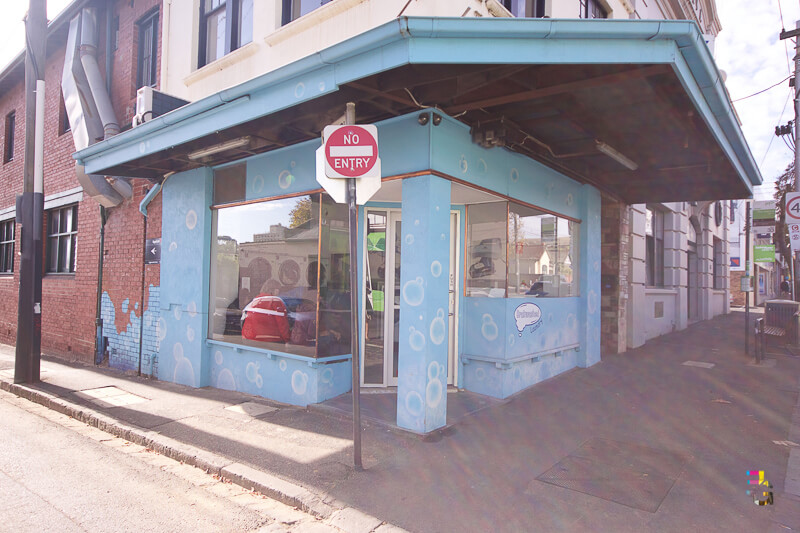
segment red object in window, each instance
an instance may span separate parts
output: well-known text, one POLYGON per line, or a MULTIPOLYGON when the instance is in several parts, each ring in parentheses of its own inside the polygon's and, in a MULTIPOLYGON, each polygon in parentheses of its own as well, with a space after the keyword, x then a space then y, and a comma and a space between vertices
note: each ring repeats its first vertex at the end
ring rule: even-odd
POLYGON ((242 336, 246 339, 267 342, 287 342, 291 335, 288 318, 287 306, 280 297, 260 294, 245 307, 243 313, 242 336))

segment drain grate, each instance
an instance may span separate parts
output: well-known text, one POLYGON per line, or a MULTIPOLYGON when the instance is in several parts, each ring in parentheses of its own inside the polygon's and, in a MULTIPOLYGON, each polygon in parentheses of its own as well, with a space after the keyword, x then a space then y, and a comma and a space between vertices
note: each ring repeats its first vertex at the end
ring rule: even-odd
POLYGON ((689 456, 652 448, 638 444, 593 438, 537 478, 539 481, 558 486, 645 511, 656 512, 686 464, 689 456))

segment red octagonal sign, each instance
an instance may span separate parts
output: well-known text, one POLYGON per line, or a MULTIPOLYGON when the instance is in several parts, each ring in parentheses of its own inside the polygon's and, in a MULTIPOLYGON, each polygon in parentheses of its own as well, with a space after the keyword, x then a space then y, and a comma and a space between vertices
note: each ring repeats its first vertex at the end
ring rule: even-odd
POLYGON ((373 125, 347 125, 343 126, 326 126, 325 131, 325 151, 326 175, 330 178, 345 178, 380 177, 370 174, 378 160, 377 127, 373 125))

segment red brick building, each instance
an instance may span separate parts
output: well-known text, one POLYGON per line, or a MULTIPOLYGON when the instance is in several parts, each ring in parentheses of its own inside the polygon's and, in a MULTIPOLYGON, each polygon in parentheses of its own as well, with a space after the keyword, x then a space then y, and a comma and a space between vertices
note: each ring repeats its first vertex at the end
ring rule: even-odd
MULTIPOLYGON (((143 276, 145 291, 145 308, 149 300, 148 286, 159 286, 158 265, 143 266, 144 217, 138 211, 139 203, 153 183, 146 180, 132 180, 133 195, 117 206, 105 209, 105 236, 103 254, 102 288, 98 288, 102 216, 100 204, 84 191, 76 177, 75 162, 72 158, 75 147, 62 95, 61 83, 70 23, 86 7, 94 8, 98 27, 97 62, 106 80, 109 67, 111 72, 110 97, 117 120, 123 130, 129 128, 135 111, 136 90, 143 77, 157 88, 160 75, 160 0, 134 0, 93 2, 77 0, 48 25, 45 74, 46 94, 44 173, 45 219, 42 318, 42 353, 91 362, 96 348, 96 325, 98 289, 116 309, 124 302, 128 312, 115 312, 114 324, 104 324, 104 334, 119 332, 141 317, 143 276), (141 35, 153 36, 152 47, 140 46, 141 35), (143 67, 142 54, 146 52, 149 63, 143 67), (111 40, 106 38, 109 21, 111 40)), ((22 51, 0 74, 0 145, 4 148, 0 169, 0 227, 4 260, 0 264, 0 342, 14 344, 16 337, 19 266, 20 226, 15 223, 15 196, 22 192, 25 130, 24 55, 22 51)), ((160 199, 156 198, 148 209, 147 233, 150 239, 160 236, 160 199)))

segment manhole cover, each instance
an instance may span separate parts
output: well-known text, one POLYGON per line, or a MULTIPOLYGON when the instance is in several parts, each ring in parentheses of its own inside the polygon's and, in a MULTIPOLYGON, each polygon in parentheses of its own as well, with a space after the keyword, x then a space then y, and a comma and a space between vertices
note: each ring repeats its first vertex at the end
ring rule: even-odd
POLYGON ((682 471, 689 457, 684 455, 656 449, 637 444, 594 438, 584 444, 578 449, 538 477, 540 481, 650 512, 656 512, 661 503, 682 471))
POLYGON ((101 407, 118 407, 131 405, 148 401, 148 399, 128 392, 113 386, 108 386, 75 392, 77 396, 88 400, 92 403, 101 407))
POLYGON ((245 402, 245 403, 229 406, 225 408, 226 410, 253 417, 257 417, 277 410, 277 408, 255 402, 245 402))

